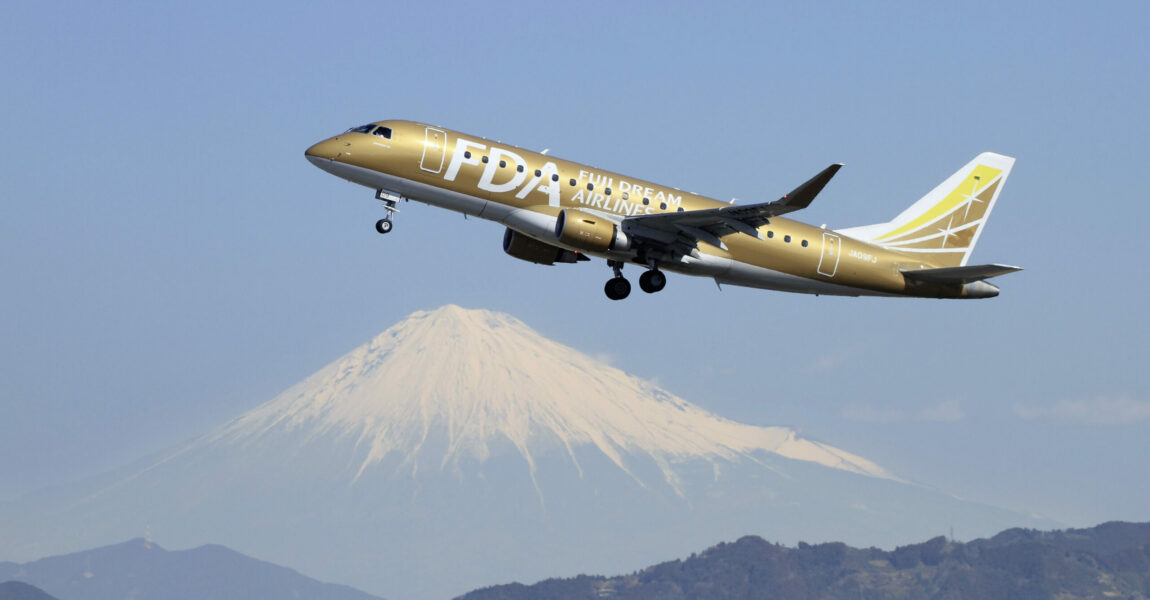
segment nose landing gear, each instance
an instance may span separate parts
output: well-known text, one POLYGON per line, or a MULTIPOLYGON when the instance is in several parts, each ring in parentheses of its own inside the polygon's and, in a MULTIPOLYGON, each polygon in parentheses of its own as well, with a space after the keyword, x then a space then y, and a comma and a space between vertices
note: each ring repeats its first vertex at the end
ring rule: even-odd
POLYGON ((400 212, 396 207, 399 200, 405 200, 403 196, 388 191, 383 189, 377 189, 375 197, 384 203, 384 207, 387 212, 385 217, 376 222, 376 229, 378 233, 383 234, 389 233, 393 227, 392 219, 394 214, 400 212))

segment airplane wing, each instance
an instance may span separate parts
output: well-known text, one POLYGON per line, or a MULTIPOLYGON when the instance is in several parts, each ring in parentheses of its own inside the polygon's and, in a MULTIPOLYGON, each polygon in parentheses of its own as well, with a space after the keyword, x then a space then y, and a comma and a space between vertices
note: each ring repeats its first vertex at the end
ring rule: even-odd
POLYGON ((732 233, 740 232, 761 239, 756 228, 768 224, 771 218, 807 207, 843 164, 832 164, 818 174, 778 200, 770 202, 745 205, 734 205, 711 209, 633 216, 625 218, 621 224, 624 232, 630 235, 656 241, 671 247, 680 254, 692 254, 699 241, 726 250, 721 238, 732 233))
POLYGON ((914 270, 901 270, 902 274, 907 278, 923 282, 947 284, 969 283, 1022 270, 1021 267, 997 264, 989 264, 985 265, 979 265, 956 267, 934 268, 914 270))

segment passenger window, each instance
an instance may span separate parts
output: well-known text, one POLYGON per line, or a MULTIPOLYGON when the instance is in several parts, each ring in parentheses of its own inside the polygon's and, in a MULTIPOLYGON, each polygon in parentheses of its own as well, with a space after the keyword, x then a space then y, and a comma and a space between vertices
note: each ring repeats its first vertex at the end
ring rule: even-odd
POLYGON ((785 237, 784 235, 784 242, 786 243, 790 243, 791 241, 791 237, 790 235, 786 235, 785 237))
POLYGON ((629 199, 629 193, 627 192, 623 192, 622 195, 622 199, 625 201, 629 199))
POLYGON ((575 179, 570 179, 570 186, 576 186, 577 183, 575 179))
POLYGON ((685 209, 681 206, 679 207, 678 208, 678 212, 685 212, 685 209))
POLYGON ((499 164, 500 168, 505 168, 506 166, 506 161, 502 160, 501 160, 499 164))
POLYGON ((558 182, 559 178, 558 174, 553 174, 551 179, 552 179, 553 182, 558 182))
POLYGON ((665 202, 661 202, 663 203, 660 203, 660 208, 661 210, 665 210, 667 209, 667 205, 665 202))
POLYGON ((606 187, 604 191, 605 195, 610 196, 611 194, 611 189, 606 187))
POLYGON ((642 204, 645 205, 649 205, 649 198, 644 197, 642 200, 642 204))
POLYGON ((808 247, 808 241, 806 240, 802 240, 801 244, 804 248, 808 247))
POLYGON ((593 191, 594 187, 595 186, 591 183, 588 183, 587 186, 587 190, 589 191, 593 191))
POLYGON ((537 177, 541 177, 541 171, 542 170, 536 169, 534 173, 534 176, 537 177))
POLYGON ((485 164, 489 162, 489 157, 487 156, 483 156, 481 160, 485 164))
POLYGON ((524 166, 522 165, 517 165, 517 172, 524 172, 524 166))
POLYGON ((768 239, 772 239, 774 236, 774 232, 769 230, 767 233, 767 237, 768 239))
POLYGON ((464 158, 470 159, 472 155, 473 154, 469 151, 465 151, 464 156, 466 157, 464 158))

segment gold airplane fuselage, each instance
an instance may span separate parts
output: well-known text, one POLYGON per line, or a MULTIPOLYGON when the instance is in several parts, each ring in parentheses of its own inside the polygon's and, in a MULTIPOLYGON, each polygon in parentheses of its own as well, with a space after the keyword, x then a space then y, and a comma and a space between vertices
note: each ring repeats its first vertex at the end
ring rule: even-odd
POLYGON ((916 256, 782 217, 774 217, 754 232, 732 233, 713 243, 697 243, 694 251, 679 255, 644 250, 642 243, 615 243, 626 236, 619 227, 607 242, 576 237, 558 238, 555 228, 563 213, 616 226, 629 217, 722 208, 731 204, 662 185, 447 129, 409 121, 380 121, 316 143, 305 152, 311 162, 325 171, 375 190, 378 198, 414 200, 500 223, 511 231, 552 247, 613 261, 714 278, 717 282, 758 288, 818 294, 935 297, 984 297, 995 294, 977 286, 916 282, 904 277, 904 271, 941 266, 916 256))

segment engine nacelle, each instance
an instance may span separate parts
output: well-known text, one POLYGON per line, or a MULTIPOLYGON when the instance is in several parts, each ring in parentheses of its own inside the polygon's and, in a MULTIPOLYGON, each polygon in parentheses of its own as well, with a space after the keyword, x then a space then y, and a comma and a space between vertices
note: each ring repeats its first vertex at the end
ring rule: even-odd
POLYGON ((508 228, 505 232, 503 243, 503 248, 506 253, 516 258, 538 264, 551 265, 557 262, 566 263, 571 263, 590 259, 574 252, 539 241, 508 228))
POLYGON ((559 213, 556 223, 555 233, 557 238, 561 243, 591 252, 602 252, 610 250, 621 251, 629 249, 630 243, 626 234, 620 231, 616 223, 608 219, 578 210, 566 209, 559 213))

